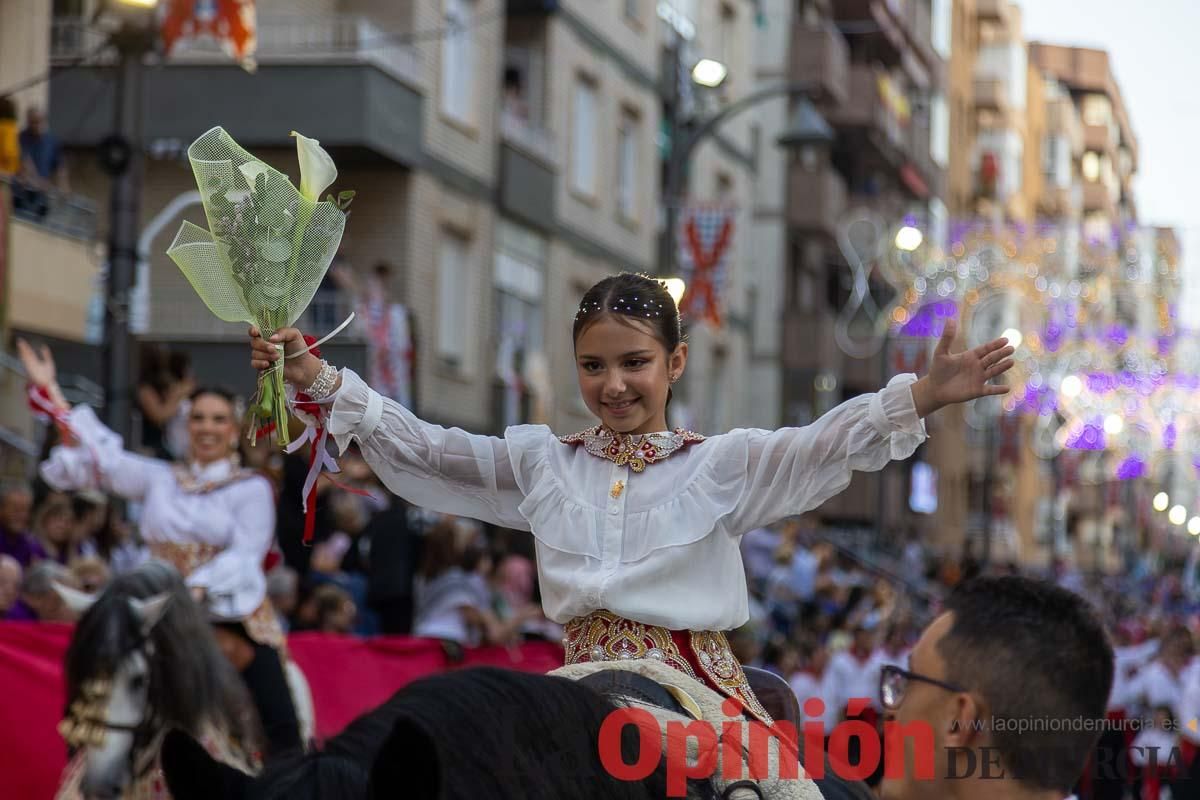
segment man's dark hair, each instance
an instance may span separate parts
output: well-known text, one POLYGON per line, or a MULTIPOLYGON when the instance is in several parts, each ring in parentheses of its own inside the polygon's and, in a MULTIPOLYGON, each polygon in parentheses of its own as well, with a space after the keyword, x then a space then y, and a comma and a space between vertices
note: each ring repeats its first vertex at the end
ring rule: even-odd
POLYGON ((947 666, 946 678, 982 696, 989 718, 1030 721, 1039 729, 1017 733, 1008 725, 991 731, 991 744, 999 753, 1006 772, 1031 787, 1070 793, 1100 735, 1098 724, 1079 724, 1078 719, 1104 719, 1113 677, 1113 650, 1099 617, 1083 598, 1053 584, 1018 576, 982 577, 960 584, 945 603, 945 611, 954 613, 952 626, 937 647, 947 666))

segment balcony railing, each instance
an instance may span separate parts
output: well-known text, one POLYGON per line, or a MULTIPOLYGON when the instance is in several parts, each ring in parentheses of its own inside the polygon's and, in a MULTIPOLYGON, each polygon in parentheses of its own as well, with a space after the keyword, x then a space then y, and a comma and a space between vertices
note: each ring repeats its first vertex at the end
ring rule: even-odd
POLYGON ((0 176, 0 184, 6 184, 11 195, 13 217, 45 228, 60 235, 86 241, 94 238, 96 229, 96 206, 85 197, 52 189, 43 189, 8 176, 0 176))
POLYGON ((813 232, 821 232, 834 237, 841 216, 846 206, 847 186, 838 172, 828 167, 809 170, 797 165, 791 169, 788 180, 790 191, 788 217, 790 225, 797 229, 813 232))
POLYGON ((980 109, 989 109, 997 111, 1002 111, 1008 108, 1009 86, 1006 79, 982 76, 975 76, 974 83, 975 106, 980 109))
POLYGON ((848 92, 847 79, 850 58, 849 49, 844 37, 835 29, 827 26, 814 27, 797 25, 793 30, 790 57, 791 80, 814 85, 820 96, 841 103, 848 92))
MULTIPOLYGON (((263 15, 258 19, 256 60, 258 64, 364 63, 373 65, 402 81, 418 86, 421 82, 421 64, 416 48, 396 41, 396 37, 380 28, 366 17, 354 15, 263 15)), ((106 35, 79 18, 61 18, 53 21, 51 35, 51 62, 55 64, 71 63, 83 58, 93 58, 104 45, 106 35)), ((189 64, 229 63, 229 58, 214 40, 201 38, 180 43, 170 57, 170 63, 189 64)), ((111 52, 98 58, 102 63, 112 58, 111 52)))
POLYGON ((505 105, 500 113, 501 135, 505 141, 519 148, 527 155, 545 162, 552 166, 557 166, 555 140, 551 132, 505 105))
POLYGON ((986 20, 994 22, 1003 22, 1007 20, 1008 14, 1008 0, 977 0, 976 11, 977 17, 982 20, 986 20))

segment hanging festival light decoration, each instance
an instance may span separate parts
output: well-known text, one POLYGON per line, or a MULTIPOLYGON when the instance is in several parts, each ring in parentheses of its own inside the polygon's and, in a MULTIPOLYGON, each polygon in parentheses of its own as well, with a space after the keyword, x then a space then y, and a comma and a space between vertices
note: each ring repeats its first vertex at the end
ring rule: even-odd
POLYGON ((961 317, 970 345, 989 340, 1000 330, 1014 343, 1016 367, 1007 377, 1012 390, 1000 403, 978 403, 967 409, 968 422, 981 427, 993 413, 1035 415, 1030 441, 1037 456, 1051 459, 1064 450, 1107 451, 1113 477, 1126 481, 1160 471, 1163 452, 1187 459, 1200 475, 1200 357, 1187 364, 1179 345, 1184 338, 1177 323, 1178 255, 1158 229, 1054 222, 1000 225, 978 220, 951 222, 947 242, 930 242, 911 217, 890 227, 873 213, 857 210, 839 227, 838 244, 851 271, 852 291, 838 318, 834 337, 848 356, 874 356, 888 335, 900 340, 935 339, 949 319, 961 317))

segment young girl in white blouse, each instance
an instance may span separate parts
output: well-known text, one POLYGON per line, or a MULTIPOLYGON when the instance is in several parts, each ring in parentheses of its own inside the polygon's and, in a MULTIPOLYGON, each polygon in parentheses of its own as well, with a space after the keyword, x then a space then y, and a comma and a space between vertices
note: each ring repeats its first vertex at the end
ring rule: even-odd
POLYGON ((907 458, 926 437, 922 419, 944 405, 1007 391, 987 382, 1010 369, 1013 350, 1002 338, 964 353, 952 354, 953 323, 939 342, 928 377, 898 376, 880 393, 852 398, 808 427, 773 431, 740 429, 712 437, 666 428, 670 386, 683 375, 688 353, 675 304, 659 280, 628 273, 605 278, 586 293, 575 316, 573 336, 580 391, 599 426, 560 438, 544 425, 513 426, 500 439, 424 423, 403 407, 377 394, 349 369, 338 370, 307 353, 301 332, 285 328, 266 340, 251 328, 252 365, 259 370, 275 366, 283 349, 285 380, 317 402, 328 404, 328 430, 342 450, 356 440, 366 460, 388 488, 414 504, 532 533, 536 540, 540 586, 546 616, 565 626, 566 662, 655 657, 741 701, 754 716, 769 721, 723 635, 747 621, 749 601, 738 541, 742 533, 812 509, 847 486, 853 471, 880 470, 889 460, 907 458))

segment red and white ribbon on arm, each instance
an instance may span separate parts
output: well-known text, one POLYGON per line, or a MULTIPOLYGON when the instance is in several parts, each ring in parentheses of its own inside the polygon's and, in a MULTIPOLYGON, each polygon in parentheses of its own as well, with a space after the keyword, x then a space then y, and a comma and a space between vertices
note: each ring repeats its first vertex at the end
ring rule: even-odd
POLYGON ((45 387, 30 383, 27 388, 27 396, 28 404, 36 417, 41 421, 46 422, 53 421, 62 428, 70 429, 67 412, 55 404, 50 396, 49 390, 45 387))
POLYGON ((64 444, 75 443, 85 447, 90 453, 97 488, 103 488, 102 476, 96 451, 82 440, 74 430, 70 422, 68 411, 60 407, 52 400, 48 388, 30 383, 27 388, 27 402, 34 416, 41 421, 54 423, 58 429, 64 444))
MULTIPOLYGON (((285 448, 287 453, 292 454, 305 444, 310 445, 309 467, 302 490, 302 506, 305 512, 305 523, 303 537, 304 544, 311 545, 315 528, 316 494, 317 483, 323 473, 337 488, 362 496, 370 496, 369 492, 342 484, 328 476, 341 472, 340 466, 327 450, 328 433, 324 406, 303 392, 297 392, 292 402, 293 414, 305 424, 305 432, 285 448)), ((353 318, 353 314, 329 336, 319 341, 310 336, 305 335, 306 349, 320 358, 319 345, 345 327, 353 318)))
POLYGON ((322 472, 339 473, 341 468, 327 450, 328 431, 325 424, 324 409, 304 393, 298 393, 293 404, 294 410, 305 414, 316 421, 311 425, 306 418, 297 416, 306 423, 304 433, 285 448, 287 453, 293 453, 306 444, 310 444, 309 467, 302 490, 302 505, 305 512, 305 522, 303 540, 304 544, 311 544, 315 525, 316 497, 316 484, 322 472))

